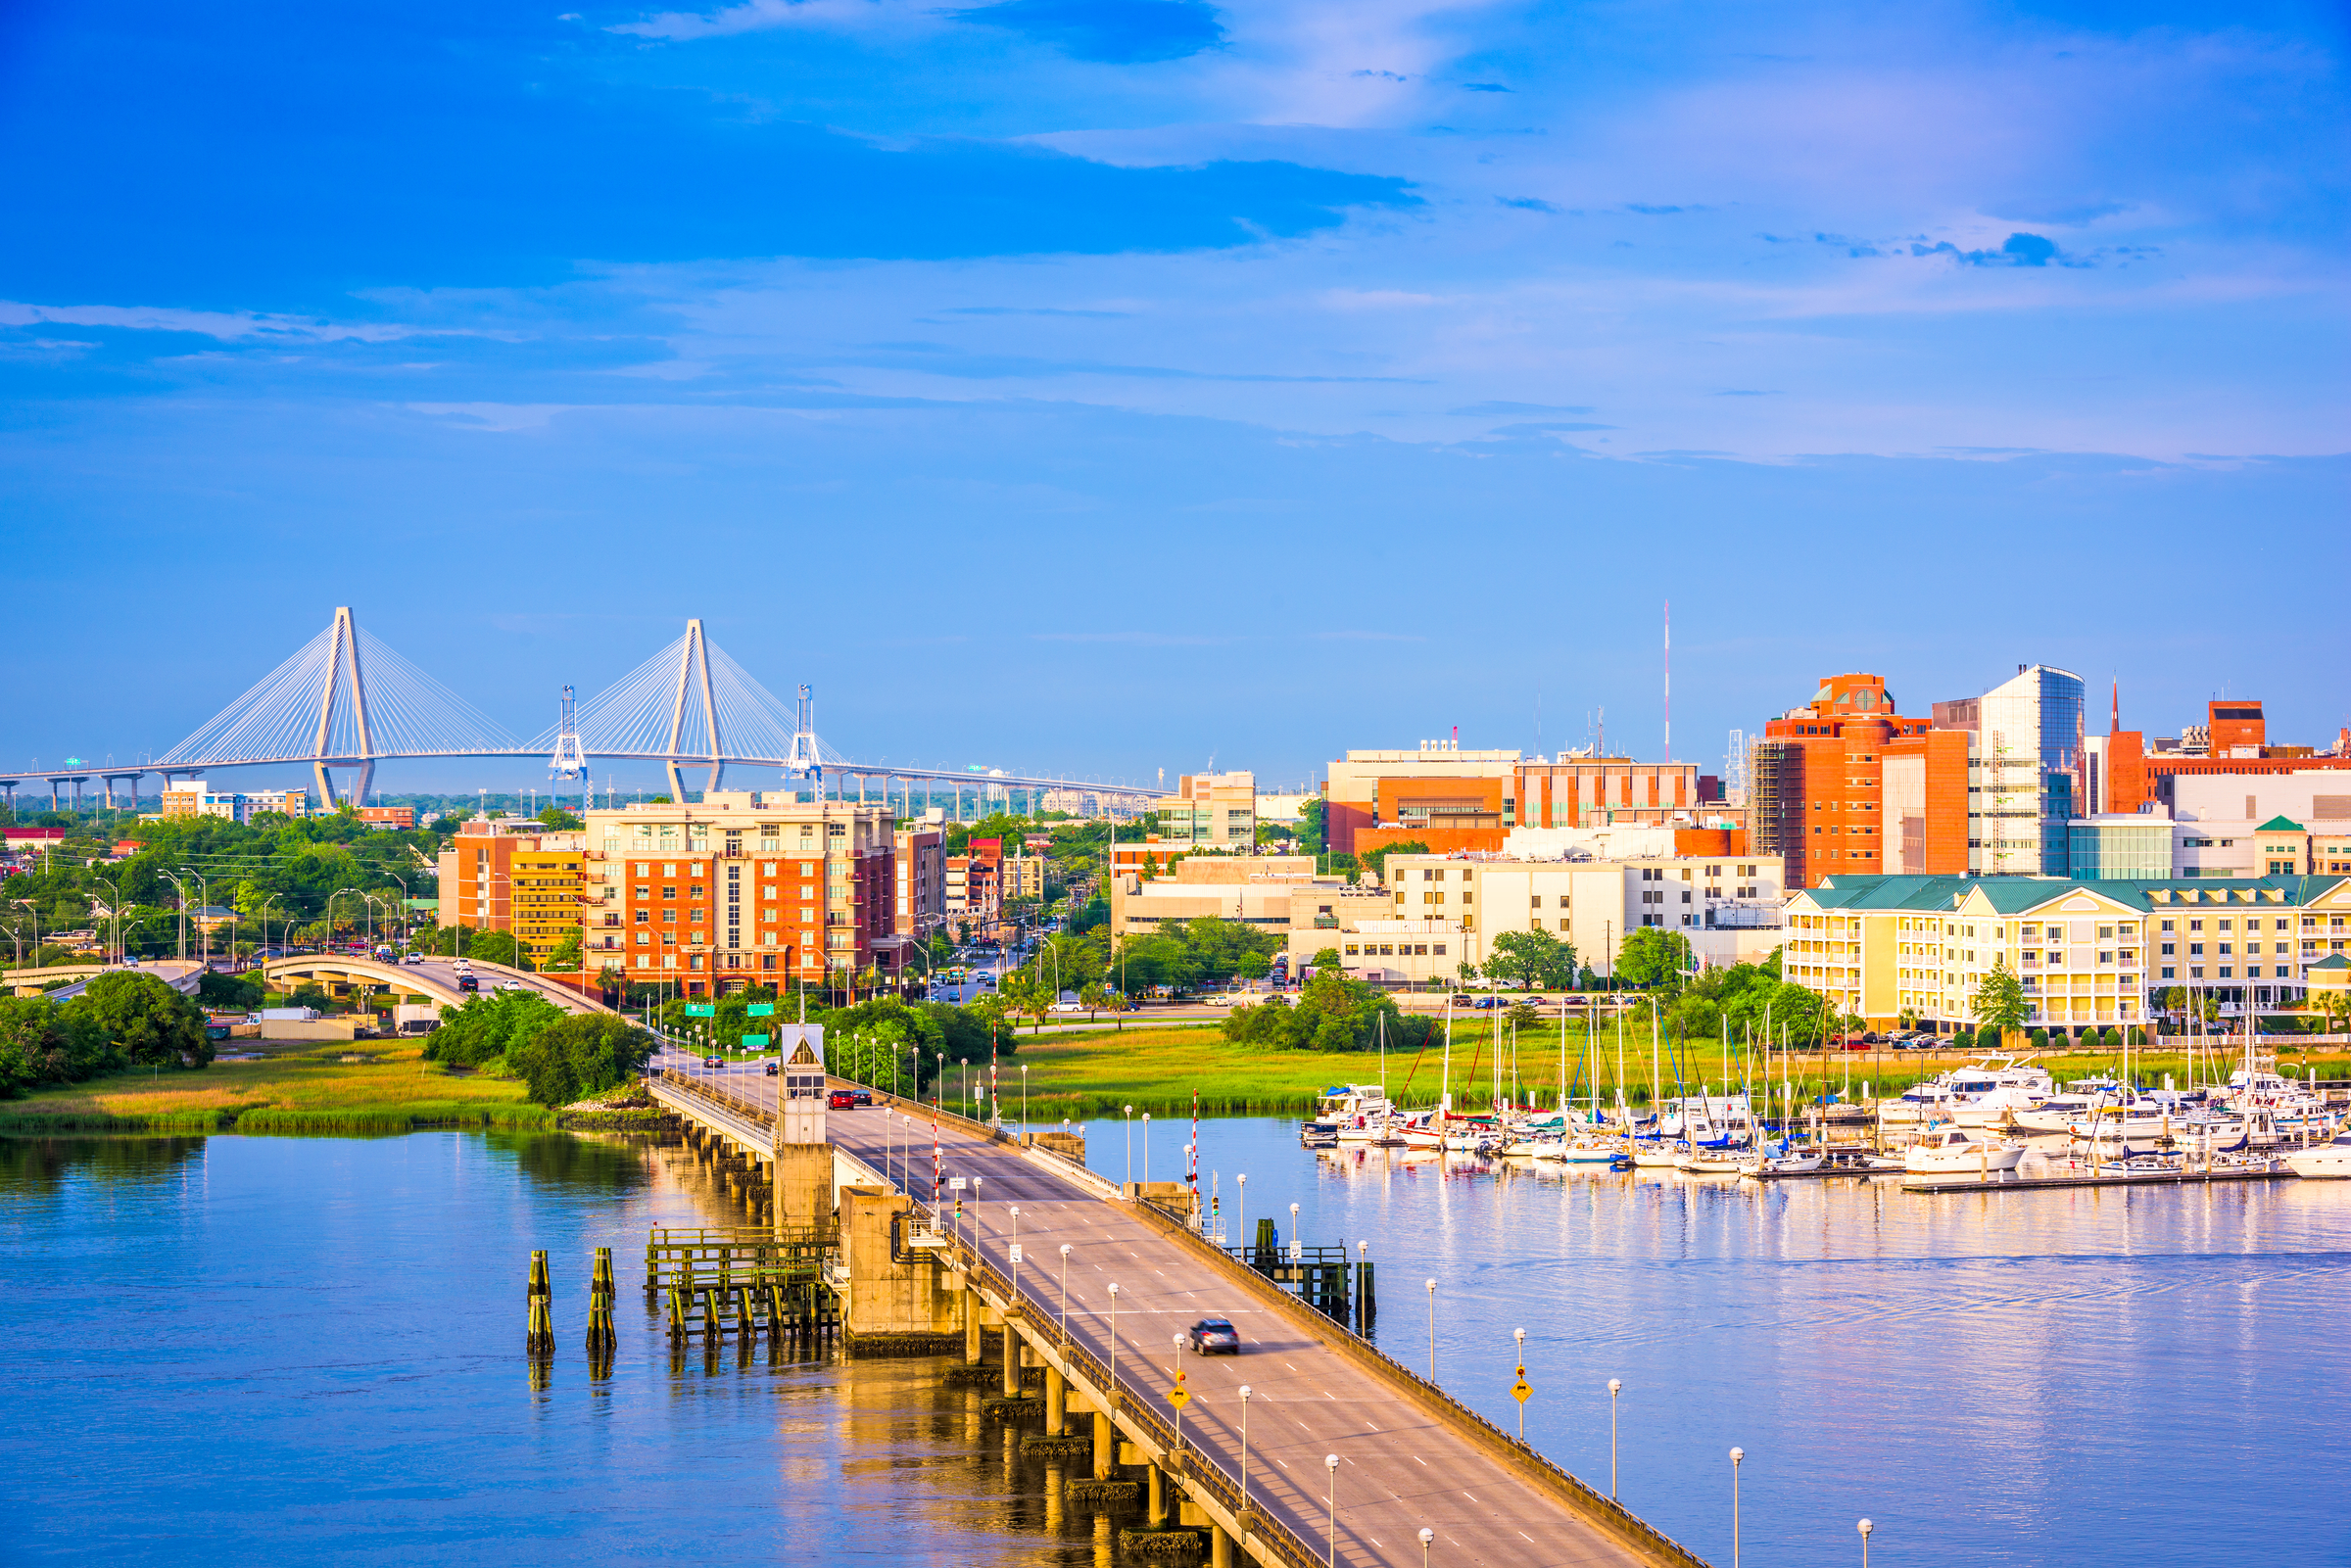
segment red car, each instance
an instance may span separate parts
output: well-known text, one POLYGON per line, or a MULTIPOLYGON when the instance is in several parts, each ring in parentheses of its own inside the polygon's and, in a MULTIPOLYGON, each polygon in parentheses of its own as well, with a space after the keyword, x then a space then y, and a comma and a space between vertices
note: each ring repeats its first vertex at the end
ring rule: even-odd
POLYGON ((856 1105, 856 1097, 852 1092, 844 1090, 831 1091, 828 1100, 828 1108, 832 1110, 840 1110, 854 1109, 856 1105))

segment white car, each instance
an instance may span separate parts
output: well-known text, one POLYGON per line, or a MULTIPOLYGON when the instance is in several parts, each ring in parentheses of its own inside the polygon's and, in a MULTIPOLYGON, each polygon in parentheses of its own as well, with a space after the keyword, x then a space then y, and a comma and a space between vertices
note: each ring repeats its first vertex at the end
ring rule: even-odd
POLYGON ((412 952, 403 956, 402 963, 407 966, 422 966, 425 962, 424 955, 412 952))
POLYGON ((1075 1014, 1089 1011, 1083 1002, 1065 1000, 1053 1003, 1048 1011, 1055 1014, 1075 1014))
POLYGON ((512 991, 522 991, 530 988, 518 979, 506 978, 499 980, 493 989, 500 992, 512 991))

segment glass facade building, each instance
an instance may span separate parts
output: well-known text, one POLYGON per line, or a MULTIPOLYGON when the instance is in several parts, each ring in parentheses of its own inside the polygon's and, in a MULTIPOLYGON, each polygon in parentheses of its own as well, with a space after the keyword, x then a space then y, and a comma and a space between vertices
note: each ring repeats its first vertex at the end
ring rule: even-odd
POLYGON ((2076 819, 2065 826, 2070 876, 2082 879, 2153 880, 2172 878, 2173 823, 2167 818, 2131 815, 2099 818, 2076 819))
POLYGON ((2080 676, 2047 666, 2029 665, 1980 698, 1978 738, 1982 774, 1979 799, 1981 865, 1984 874, 2073 875, 2068 825, 2077 812, 2075 781, 2084 751, 2086 686, 2080 676))

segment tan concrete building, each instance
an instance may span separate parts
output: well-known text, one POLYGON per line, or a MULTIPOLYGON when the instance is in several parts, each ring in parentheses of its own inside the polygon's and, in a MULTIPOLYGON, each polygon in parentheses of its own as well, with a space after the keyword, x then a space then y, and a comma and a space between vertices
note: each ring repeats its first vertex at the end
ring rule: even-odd
MULTIPOLYGON (((1165 921, 1211 917, 1245 923, 1285 936, 1291 927, 1293 890, 1318 884, 1312 856, 1223 856, 1202 854, 1185 857, 1167 875, 1148 878, 1128 872, 1112 877, 1110 927, 1114 937, 1154 933, 1165 921)), ((1327 885, 1346 885, 1332 879, 1327 885)))
POLYGON ((1176 793, 1155 801, 1150 809, 1160 817, 1160 838, 1182 847, 1247 852, 1255 847, 1257 816, 1254 773, 1245 772, 1180 777, 1176 793))
POLYGON ((1505 855, 1390 855, 1386 866, 1390 920, 1449 925, 1461 938, 1450 960, 1484 965, 1494 937, 1504 931, 1540 929, 1574 945, 1579 964, 1609 977, 1628 931, 1645 927, 1670 928, 1686 938, 1700 964, 1720 965, 1760 960, 1780 940, 1781 866, 1771 857, 1687 857, 1671 853, 1671 830, 1642 830, 1665 840, 1663 853, 1643 854, 1630 842, 1611 858, 1570 851, 1569 858, 1521 858, 1505 855))
MULTIPOLYGON (((1357 853, 1356 833, 1378 826, 1383 781, 1502 781, 1504 785, 1495 815, 1503 821, 1515 821, 1515 781, 1522 754, 1515 749, 1464 750, 1454 740, 1423 740, 1415 748, 1350 750, 1328 765, 1321 791, 1325 806, 1325 850, 1334 853, 1357 853)), ((1409 792, 1423 801, 1443 792, 1422 788, 1409 792)), ((1471 786, 1456 792, 1466 798, 1482 798, 1483 792, 1471 786)), ((1394 799, 1403 793, 1391 787, 1385 792, 1394 799)))

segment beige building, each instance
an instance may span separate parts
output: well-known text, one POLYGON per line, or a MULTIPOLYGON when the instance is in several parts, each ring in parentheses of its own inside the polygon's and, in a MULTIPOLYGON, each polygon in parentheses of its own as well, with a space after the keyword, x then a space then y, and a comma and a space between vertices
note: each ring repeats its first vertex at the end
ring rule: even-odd
POLYGON ((510 857, 511 932, 535 970, 544 968, 546 959, 571 932, 584 932, 585 853, 578 833, 544 834, 537 849, 518 850, 510 857), (550 847, 551 840, 569 840, 570 847, 550 847))
POLYGON ((1619 830, 1609 836, 1628 840, 1611 856, 1571 848, 1561 856, 1539 858, 1505 855, 1389 855, 1386 864, 1387 919, 1446 927, 1458 940, 1442 973, 1450 974, 1463 960, 1483 966, 1496 934, 1537 928, 1574 945, 1579 964, 1607 978, 1628 931, 1645 927, 1670 928, 1688 939, 1697 962, 1710 966, 1761 960, 1781 939, 1782 866, 1773 857, 1679 856, 1671 853, 1671 830, 1619 830), (1663 840, 1662 852, 1641 853, 1644 832, 1663 840))
POLYGON ((1160 817, 1160 839, 1179 847, 1247 851, 1255 847, 1257 816, 1254 773, 1245 772, 1180 777, 1177 792, 1155 801, 1150 809, 1160 817))
POLYGON ((249 821, 253 806, 247 795, 231 791, 216 791, 197 782, 166 787, 161 796, 161 816, 165 819, 196 817, 208 817, 242 823, 249 821))
POLYGON ((1169 874, 1153 877, 1122 872, 1112 877, 1110 928, 1114 936, 1152 934, 1165 921, 1212 917, 1243 923, 1286 936, 1292 918, 1292 892, 1304 886, 1345 886, 1338 880, 1317 881, 1313 857, 1191 855, 1176 863, 1169 874))

